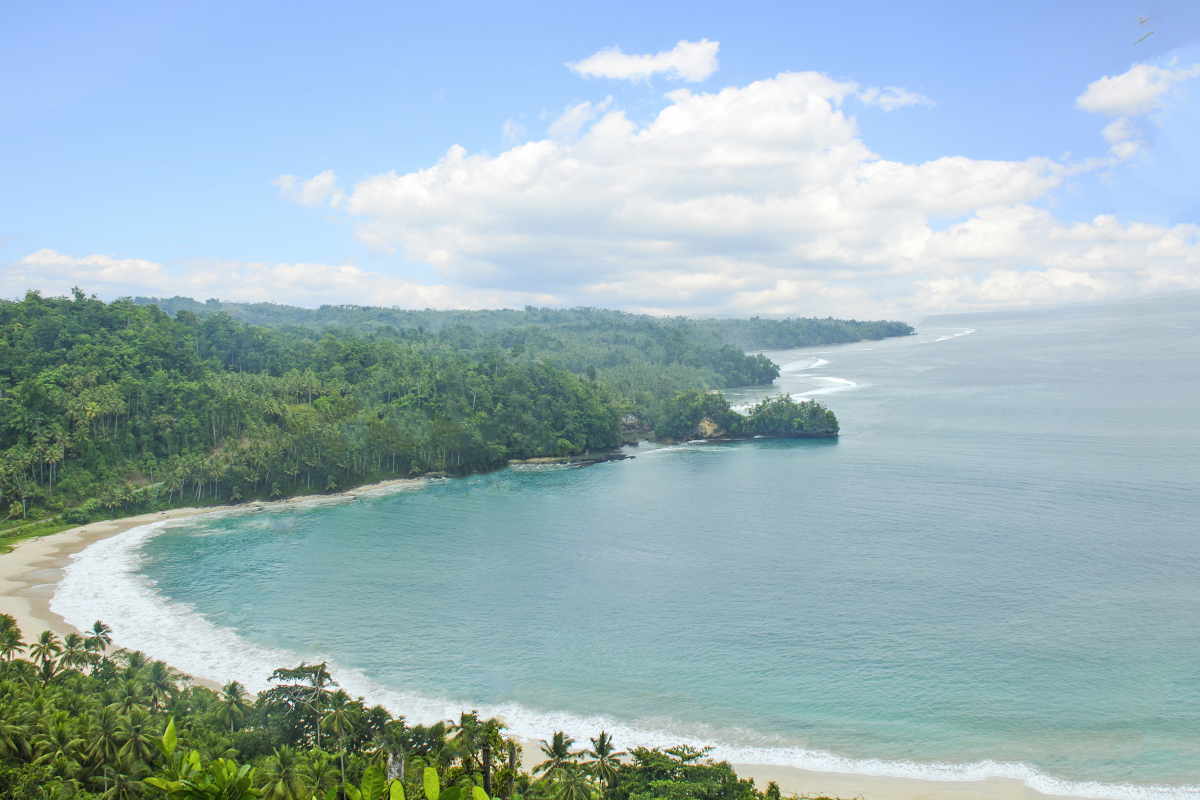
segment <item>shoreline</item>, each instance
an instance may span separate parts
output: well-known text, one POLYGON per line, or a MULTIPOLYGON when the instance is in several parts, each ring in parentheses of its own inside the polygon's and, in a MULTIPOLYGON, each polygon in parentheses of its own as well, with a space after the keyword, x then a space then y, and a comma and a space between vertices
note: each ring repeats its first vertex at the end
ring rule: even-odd
MULTIPOLYGON (((143 525, 215 512, 268 510, 305 502, 346 500, 396 486, 424 486, 424 478, 404 478, 365 485, 334 494, 303 495, 276 501, 177 509, 91 523, 46 536, 29 538, 14 543, 12 551, 0 555, 0 612, 14 616, 26 642, 48 628, 61 636, 78 630, 48 607, 56 586, 73 556, 95 543, 143 525)), ((784 795, 822 796, 871 800, 1032 800, 1042 798, 1065 800, 1070 796, 1043 794, 1018 779, 995 777, 982 780, 946 781, 808 770, 789 766, 731 763, 740 778, 754 778, 760 791, 771 781, 776 781, 784 795)), ((540 762, 539 740, 522 738, 524 767, 528 768, 540 762)), ((217 683, 187 675, 192 683, 219 690, 217 683)), ((110 650, 124 646, 115 637, 110 650)))

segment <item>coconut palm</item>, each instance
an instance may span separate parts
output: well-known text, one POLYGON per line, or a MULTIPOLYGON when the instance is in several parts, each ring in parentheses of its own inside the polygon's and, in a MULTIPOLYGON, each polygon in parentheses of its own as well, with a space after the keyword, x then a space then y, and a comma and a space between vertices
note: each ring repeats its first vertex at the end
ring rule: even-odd
POLYGON ((41 724, 42 732, 34 737, 34 749, 38 754, 33 763, 38 764, 48 764, 60 758, 77 763, 86 742, 77 735, 75 723, 63 712, 57 712, 51 720, 45 721, 41 724))
MULTIPOLYGON (((106 788, 101 796, 101 800, 136 800, 142 796, 146 788, 143 779, 150 774, 149 768, 138 759, 127 756, 120 756, 117 761, 105 766, 102 778, 106 788)), ((98 777, 93 781, 98 781, 102 779, 98 777)))
POLYGON ((555 779, 552 789, 554 800, 595 800, 598 790, 592 781, 587 769, 580 764, 572 762, 566 762, 554 770, 555 779))
POLYGON ((150 697, 152 711, 158 712, 160 705, 165 705, 177 692, 177 673, 163 661, 157 660, 150 663, 143 673, 143 679, 145 687, 150 697))
POLYGON ((36 715, 28 706, 19 705, 15 702, 0 703, 0 759, 8 759, 12 758, 27 759, 31 757, 33 752, 33 744, 31 738, 36 715))
POLYGON ((148 713, 141 708, 135 708, 126 716, 121 717, 118 724, 117 740, 121 743, 120 756, 132 757, 149 763, 158 751, 155 742, 157 736, 152 719, 148 713))
POLYGON ((143 709, 148 705, 149 699, 144 685, 137 677, 126 677, 120 681, 116 694, 114 705, 120 712, 128 714, 137 709, 143 709))
MULTIPOLYGON (((86 755, 94 762, 104 764, 115 762, 118 758, 121 744, 118 738, 120 730, 118 713, 110 707, 104 707, 95 715, 91 730, 91 735, 86 748, 86 755)), ((107 791, 107 776, 102 776, 104 780, 103 791, 107 791)))
POLYGON ((25 649, 25 645, 21 638, 19 629, 13 628, 0 632, 0 656, 7 662, 11 661, 15 656, 25 649))
POLYGON ((85 640, 81 635, 73 631, 63 638, 63 651, 60 660, 60 665, 67 668, 76 669, 81 669, 89 663, 88 653, 85 648, 85 640))
POLYGON ((615 751, 611 736, 602 730, 597 738, 591 738, 592 749, 585 752, 586 759, 584 763, 592 776, 606 786, 611 786, 616 777, 619 764, 618 758, 625 753, 615 751))
POLYGON ((309 760, 304 769, 307 784, 317 796, 325 797, 329 789, 337 786, 337 770, 323 751, 313 750, 309 760))
POLYGON ((273 755, 268 757, 263 767, 263 797, 267 800, 306 800, 309 796, 305 771, 298 755, 293 748, 283 745, 275 750, 273 755))
POLYGON ((52 631, 45 630, 29 649, 30 655, 34 660, 39 662, 39 672, 45 686, 57 675, 57 665, 55 660, 62 651, 63 645, 52 631))
POLYGON ((201 733, 195 749, 199 752, 204 761, 211 761, 221 758, 234 758, 238 757, 238 751, 232 747, 231 741, 219 732, 212 730, 206 730, 201 733))
POLYGON ((111 633, 111 628, 98 619, 88 633, 85 640, 85 646, 89 652, 95 653, 99 656, 103 656, 107 647, 111 644, 112 640, 111 633))
POLYGON ((245 711, 250 705, 246 697, 245 687, 237 681, 231 681, 223 687, 219 702, 218 715, 218 720, 229 725, 231 734, 235 731, 235 724, 241 722, 244 717, 245 711))
POLYGON ((548 743, 543 740, 541 749, 547 759, 534 769, 534 774, 540 774, 546 777, 551 777, 566 764, 572 762, 577 756, 570 752, 570 747, 574 744, 574 740, 562 731, 558 731, 553 734, 552 741, 548 743))
POLYGON ((345 777, 345 741, 346 737, 353 734, 357 728, 358 716, 358 708, 344 690, 340 689, 330 697, 329 710, 320 723, 321 727, 338 737, 340 767, 343 790, 346 784, 345 777))
POLYGON ((56 634, 49 630, 44 630, 29 649, 31 658, 44 664, 55 659, 63 651, 63 646, 56 634))

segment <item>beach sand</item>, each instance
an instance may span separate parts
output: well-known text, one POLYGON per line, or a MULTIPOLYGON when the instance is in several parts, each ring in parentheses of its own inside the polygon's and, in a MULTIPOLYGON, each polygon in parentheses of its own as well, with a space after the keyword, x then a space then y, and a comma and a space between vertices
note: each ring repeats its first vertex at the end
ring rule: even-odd
MULTIPOLYGON (((48 629, 62 635, 79 631, 50 610, 49 603, 58 580, 74 554, 96 542, 138 526, 169 519, 234 509, 228 505, 195 509, 179 509, 93 523, 51 535, 17 542, 10 553, 0 554, 0 612, 14 616, 26 642, 48 629)), ((996 778, 980 781, 940 781, 821 772, 781 766, 733 764, 740 778, 754 778, 759 789, 764 789, 769 781, 776 781, 785 797, 792 794, 813 797, 862 798, 866 800, 1023 800, 1060 797, 1042 794, 1014 779, 996 778)), ((345 498, 406 485, 416 486, 421 479, 402 479, 361 487, 342 493, 345 498)), ((538 740, 523 739, 522 767, 529 770, 543 760, 538 740)), ((300 502, 335 499, 337 495, 313 495, 266 503, 251 503, 239 509, 260 507, 267 509, 300 502)), ((220 688, 208 680, 194 680, 198 685, 220 688)), ((121 647, 121 642, 114 640, 113 647, 121 647)))

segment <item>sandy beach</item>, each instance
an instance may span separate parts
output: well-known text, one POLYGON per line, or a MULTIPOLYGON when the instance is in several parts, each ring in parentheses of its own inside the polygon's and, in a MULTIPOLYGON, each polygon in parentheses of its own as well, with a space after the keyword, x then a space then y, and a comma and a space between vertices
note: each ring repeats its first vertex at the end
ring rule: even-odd
MULTIPOLYGON (((72 555, 102 540, 144 524, 233 509, 275 508, 296 503, 335 499, 338 495, 313 495, 266 503, 253 503, 239 507, 221 506, 193 509, 179 509, 87 524, 45 537, 33 538, 15 543, 12 552, 0 555, 0 612, 14 616, 27 642, 47 628, 61 635, 78 630, 49 609, 49 603, 64 567, 70 563, 72 555)), ((776 781, 785 796, 855 798, 870 800, 1025 800, 1060 797, 1041 793, 1012 778, 992 778, 980 781, 938 781, 813 771, 783 766, 733 764, 739 777, 754 778, 760 790, 770 781, 776 781)), ((403 479, 360 487, 341 494, 343 498, 420 483, 421 479, 403 479)), ((542 760, 538 740, 523 740, 523 768, 530 769, 542 760)), ((199 684, 217 688, 211 681, 197 680, 199 684)), ((113 647, 120 647, 122 642, 114 640, 113 647)))

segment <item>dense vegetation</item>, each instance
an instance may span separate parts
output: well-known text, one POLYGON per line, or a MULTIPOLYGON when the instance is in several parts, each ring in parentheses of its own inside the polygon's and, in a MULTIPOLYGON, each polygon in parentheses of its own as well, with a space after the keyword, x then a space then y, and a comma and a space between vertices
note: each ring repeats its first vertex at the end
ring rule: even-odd
POLYGON ((779 790, 773 783, 760 793, 751 780, 740 780, 726 762, 710 763, 705 752, 686 747, 619 752, 603 730, 582 749, 560 731, 542 744, 540 763, 530 773, 521 769, 521 743, 504 735, 504 722, 470 713, 428 726, 411 724, 342 691, 322 663, 275 670, 272 688, 251 698, 235 680, 218 691, 190 684, 161 661, 148 661, 141 652, 107 651, 110 631, 99 621, 87 637, 71 634, 61 640, 48 630, 27 646, 11 617, 0 614, 0 796, 14 800, 133 800, 140 798, 179 800, 384 800, 599 800, 649 800, 653 798, 696 798, 700 800, 779 800, 779 790))
POLYGON ((766 399, 748 409, 746 416, 734 411, 721 393, 706 393, 689 390, 663 402, 656 431, 659 436, 677 440, 718 436, 785 436, 828 437, 837 436, 839 425, 834 414, 815 401, 795 402, 788 394, 766 399))
POLYGON ((169 298, 137 297, 135 303, 154 304, 172 315, 182 310, 202 316, 223 312, 247 324, 277 327, 291 325, 323 330, 329 327, 366 332, 382 327, 441 331, 461 325, 487 334, 507 329, 552 328, 559 336, 572 336, 616 329, 626 331, 662 329, 680 330, 692 336, 697 330, 718 337, 718 344, 730 344, 742 350, 781 349, 875 339, 912 334, 912 327, 903 322, 805 318, 697 319, 684 317, 662 318, 587 307, 567 309, 539 308, 480 310, 423 310, 343 305, 328 305, 312 309, 268 303, 238 303, 211 299, 203 303, 180 296, 169 298))
MULTIPOLYGON (((107 304, 76 290, 72 298, 44 298, 32 291, 21 301, 0 301, 0 526, 54 514, 67 523, 185 503, 225 502, 331 490, 392 477, 434 473, 459 474, 496 468, 511 459, 576 454, 609 448, 646 434, 679 439, 696 425, 695 406, 725 400, 708 392, 732 385, 768 384, 779 374, 777 365, 722 341, 721 325, 760 339, 804 336, 807 329, 836 340, 907 332, 900 324, 802 320, 663 320, 594 309, 454 312, 327 307, 316 312, 269 305, 242 307, 280 312, 277 328, 246 324, 222 309, 202 316, 179 307, 173 317, 158 307, 126 299, 107 304), (380 323, 319 330, 286 321, 324 319, 332 323, 368 319, 380 323), (385 320, 419 322, 414 328, 383 325, 385 320)), ((725 404, 714 412, 724 430, 749 433, 837 432, 832 414, 813 404, 796 404, 764 406, 741 423, 725 404)))

